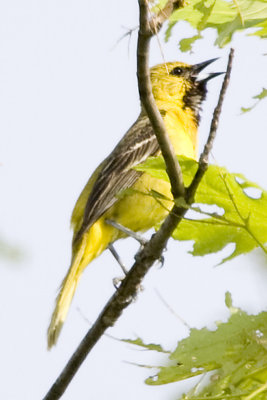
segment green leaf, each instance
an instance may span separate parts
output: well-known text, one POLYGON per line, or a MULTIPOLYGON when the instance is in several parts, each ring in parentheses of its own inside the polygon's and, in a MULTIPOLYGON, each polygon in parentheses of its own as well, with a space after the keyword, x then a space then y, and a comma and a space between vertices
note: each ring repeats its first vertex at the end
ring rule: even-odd
POLYGON ((212 331, 206 328, 198 329, 191 329, 189 337, 180 341, 175 349, 166 361, 167 366, 159 366, 159 371, 157 375, 146 380, 146 384, 157 385, 180 381, 213 370, 209 383, 199 389, 198 385, 187 394, 182 396, 183 399, 216 400, 214 399, 261 400, 266 399, 267 386, 266 382, 267 378, 267 313, 263 312, 257 315, 249 315, 240 309, 232 307, 229 292, 226 296, 233 310, 227 322, 217 324, 217 329, 212 331))
POLYGON ((169 351, 164 350, 162 346, 158 344, 145 344, 142 340, 141 338, 138 338, 133 340, 131 339, 122 339, 122 341, 128 343, 142 347, 148 350, 157 351, 157 352, 169 354, 171 352, 169 351))
POLYGON ((267 38, 267 19, 265 22, 261 22, 254 27, 256 28, 260 28, 257 31, 250 35, 252 35, 260 36, 262 38, 267 38))
POLYGON ((180 42, 181 51, 186 51, 190 50, 194 38, 207 28, 213 28, 217 33, 217 37, 215 43, 220 47, 222 47, 231 41, 233 34, 238 31, 245 31, 249 28, 256 28, 257 30, 254 34, 264 39, 267 35, 267 0, 234 0, 230 1, 224 0, 191 0, 188 5, 183 8, 177 10, 171 15, 166 33, 165 39, 168 40, 171 34, 171 30, 175 24, 181 21, 186 21, 199 32, 191 39, 187 39, 190 42, 180 42))
POLYGON ((263 88, 261 92, 257 95, 253 97, 253 98, 261 100, 267 97, 267 89, 263 88))
POLYGON ((254 108, 259 104, 259 102, 267 97, 267 89, 263 88, 259 94, 254 96, 253 95, 253 100, 254 99, 258 100, 250 107, 246 108, 242 107, 241 110, 242 113, 245 113, 252 110, 254 108))
MULTIPOLYGON (((226 168, 210 165, 201 182, 197 190, 195 197, 196 207, 191 207, 196 213, 198 218, 194 217, 189 219, 186 214, 185 219, 181 222, 173 233, 173 238, 177 240, 189 240, 194 241, 193 249, 191 253, 195 256, 201 256, 217 252, 225 248, 228 244, 233 243, 235 247, 232 253, 221 262, 224 262, 242 254, 248 253, 259 246, 266 254, 267 250, 264 245, 267 241, 267 192, 254 183, 248 180, 241 174, 237 174, 229 173, 226 168), (213 207, 211 212, 207 212, 207 205, 213 207), (217 211, 214 213, 214 205, 217 211), (200 220, 199 215, 203 217, 200 220), (253 196, 250 195, 252 190, 253 196)), ((165 164, 162 157, 148 159, 144 164, 138 166, 136 169, 145 171, 155 177, 168 181, 168 177, 165 168, 165 164)), ((184 157, 178 157, 183 174, 184 182, 187 187, 190 184, 198 168, 198 164, 195 160, 184 157)))
POLYGON ((252 107, 248 107, 248 108, 241 107, 241 113, 246 113, 252 110, 253 106, 252 107))
POLYGON ((193 50, 192 49, 192 45, 196 42, 195 41, 202 38, 203 37, 199 34, 195 35, 193 37, 187 38, 180 40, 179 44, 180 46, 180 50, 184 52, 193 50))
MULTIPOLYGON (((186 400, 225 400, 229 399, 244 400, 266 400, 267 390, 267 312, 262 312, 257 315, 250 315, 238 308, 233 307, 231 295, 228 291, 225 296, 225 302, 230 312, 229 321, 222 323, 216 323, 217 329, 211 331, 206 328, 198 329, 190 329, 190 336, 180 341, 173 352, 165 352, 169 354, 164 366, 144 366, 148 368, 158 368, 159 372, 145 381, 150 385, 160 385, 184 380, 197 375, 202 375, 207 372, 212 372, 210 379, 205 385, 197 385, 180 398, 186 400)), ((161 345, 145 345, 140 338, 132 341, 127 339, 126 342, 132 343, 147 349, 163 352, 161 345)))
POLYGON ((231 309, 232 305, 232 297, 230 292, 226 292, 225 297, 225 303, 228 309, 231 309))

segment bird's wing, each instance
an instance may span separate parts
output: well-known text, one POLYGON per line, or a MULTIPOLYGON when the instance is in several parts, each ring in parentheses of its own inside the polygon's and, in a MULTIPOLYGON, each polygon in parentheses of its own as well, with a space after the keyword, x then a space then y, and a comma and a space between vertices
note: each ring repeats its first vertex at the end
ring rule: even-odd
POLYGON ((132 169, 132 168, 140 163, 145 161, 147 157, 152 156, 159 152, 159 146, 151 124, 147 117, 142 117, 137 120, 135 124, 131 127, 104 163, 103 167, 99 174, 88 199, 85 209, 82 226, 75 236, 74 241, 78 240, 84 232, 88 230, 93 223, 103 215, 118 199, 116 195, 121 191, 132 186, 142 173, 132 169))

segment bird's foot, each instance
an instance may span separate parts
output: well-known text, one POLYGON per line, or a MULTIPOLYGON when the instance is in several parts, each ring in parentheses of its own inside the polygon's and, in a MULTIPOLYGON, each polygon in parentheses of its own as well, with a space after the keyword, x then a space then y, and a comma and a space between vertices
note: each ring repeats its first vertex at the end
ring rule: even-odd
MULTIPOLYGON (((113 278, 113 284, 116 290, 118 290, 121 284, 125 278, 126 277, 117 277, 113 278)), ((138 293, 144 291, 144 287, 140 284, 141 285, 138 285, 136 293, 132 298, 133 301, 136 301, 138 293)))
POLYGON ((118 289, 125 277, 116 277, 114 278, 113 279, 113 285, 117 291, 118 289))
POLYGON ((162 254, 158 260, 156 260, 156 266, 157 264, 159 268, 162 268, 164 265, 165 259, 163 255, 162 254))

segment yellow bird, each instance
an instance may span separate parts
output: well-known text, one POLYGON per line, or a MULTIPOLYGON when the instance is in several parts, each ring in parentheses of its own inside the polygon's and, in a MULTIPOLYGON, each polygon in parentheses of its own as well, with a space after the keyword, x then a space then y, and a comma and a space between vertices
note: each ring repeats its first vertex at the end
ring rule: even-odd
MULTIPOLYGON (((136 232, 140 231, 144 232, 163 220, 167 212, 153 197, 144 195, 152 190, 162 193, 166 197, 171 198, 170 183, 152 177, 148 174, 135 171, 133 167, 143 162, 150 156, 160 155, 160 150, 157 140, 145 111, 141 109, 140 115, 111 153, 99 166, 93 173, 78 199, 74 208, 71 219, 73 230, 72 257, 70 267, 62 283, 48 330, 48 348, 54 345, 57 340, 68 311, 79 280, 83 271, 89 263, 103 252, 110 244, 126 235, 119 230, 105 222, 106 219, 112 220, 136 232), (134 189, 119 199, 118 193, 130 187, 134 189)), ((153 94, 158 108, 162 116, 169 136, 176 154, 183 155, 196 159, 198 148, 197 132, 198 128, 200 107, 206 95, 206 84, 208 80, 218 75, 218 73, 211 73, 204 79, 200 79, 199 72, 215 60, 213 59, 196 65, 189 65, 179 62, 170 62, 152 67, 150 73, 153 94)))

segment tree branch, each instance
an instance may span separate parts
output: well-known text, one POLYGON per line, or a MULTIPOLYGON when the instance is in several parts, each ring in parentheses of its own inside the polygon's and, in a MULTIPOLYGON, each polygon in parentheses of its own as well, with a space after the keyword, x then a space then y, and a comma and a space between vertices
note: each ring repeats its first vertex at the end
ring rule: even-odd
POLYGON ((186 191, 186 199, 187 203, 191 204, 194 200, 194 195, 198 186, 208 167, 208 160, 210 152, 211 152, 216 135, 220 116, 225 95, 229 84, 232 66, 234 55, 234 50, 235 49, 231 48, 228 60, 227 70, 224 79, 220 93, 218 103, 214 111, 209 134, 207 141, 205 145, 202 153, 199 159, 199 164, 198 169, 196 173, 192 182, 186 191))
POLYGON ((166 11, 159 12, 160 16, 158 22, 156 16, 153 20, 149 18, 149 9, 147 0, 139 0, 140 16, 140 23, 137 48, 137 72, 139 93, 141 102, 149 118, 160 147, 166 166, 166 170, 170 179, 173 197, 176 198, 183 197, 185 193, 182 174, 180 166, 169 137, 166 130, 162 117, 156 105, 152 92, 152 88, 150 80, 149 57, 149 51, 150 41, 155 31, 154 26, 161 26, 164 20, 163 16, 168 17, 173 10, 175 5, 181 2, 173 1, 169 1, 165 7, 166 11))
MULTIPOLYGON (((136 261, 116 292, 112 296, 72 356, 60 375, 50 389, 43 400, 56 400, 60 398, 90 351, 108 328, 113 326, 120 316, 122 312, 133 300, 144 277, 155 261, 159 259, 165 247, 170 236, 187 211, 187 208, 178 207, 174 205, 172 210, 163 223, 159 231, 152 235, 150 241, 145 244, 141 252, 135 257, 136 261)), ((166 133, 164 125, 160 115, 155 105, 154 99, 151 92, 151 86, 148 67, 148 57, 149 41, 153 33, 149 27, 151 21, 148 17, 148 9, 146 1, 139 0, 140 10, 140 24, 138 44, 138 72, 140 96, 157 136, 166 164, 171 181, 172 189, 175 198, 179 197, 184 194, 184 188, 179 165, 176 161, 166 133)), ((223 99, 222 91, 226 91, 225 81, 222 89, 218 105, 214 113, 214 124, 212 124, 209 137, 202 156, 197 173, 192 183, 185 194, 189 201, 193 201, 194 195, 202 177, 204 175, 203 168, 206 167, 208 156, 215 137, 217 127, 223 99)), ((178 3, 177 1, 170 1, 167 3, 173 6, 178 3)), ((157 26, 163 23, 163 17, 160 17, 160 21, 157 26)), ((230 74, 230 69, 228 63, 228 81, 230 74)))

